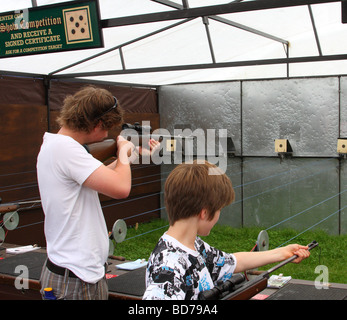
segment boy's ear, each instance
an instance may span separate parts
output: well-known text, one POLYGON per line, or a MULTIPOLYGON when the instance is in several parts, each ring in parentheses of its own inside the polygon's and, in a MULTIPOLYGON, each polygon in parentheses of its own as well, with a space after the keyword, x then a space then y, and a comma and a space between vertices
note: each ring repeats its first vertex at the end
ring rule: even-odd
POLYGON ((100 130, 102 126, 102 122, 100 120, 94 128, 93 128, 91 132, 96 132, 99 128, 100 130))
POLYGON ((199 214, 200 219, 203 220, 207 220, 208 216, 208 213, 206 209, 202 209, 200 213, 199 214))

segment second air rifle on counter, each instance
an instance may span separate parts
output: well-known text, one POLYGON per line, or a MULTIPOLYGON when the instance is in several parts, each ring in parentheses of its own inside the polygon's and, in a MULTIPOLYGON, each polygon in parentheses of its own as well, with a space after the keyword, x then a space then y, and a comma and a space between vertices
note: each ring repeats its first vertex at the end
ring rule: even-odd
MULTIPOLYGON (((216 286, 212 289, 200 292, 199 296, 199 300, 248 300, 263 290, 267 288, 268 279, 271 273, 296 259, 298 256, 294 254, 293 256, 283 261, 266 271, 257 276, 251 280, 247 281, 244 274, 240 273, 233 275, 231 279, 227 280, 221 284, 216 286)), ((312 250, 314 248, 318 246, 318 242, 312 241, 308 246, 308 250, 312 250)))

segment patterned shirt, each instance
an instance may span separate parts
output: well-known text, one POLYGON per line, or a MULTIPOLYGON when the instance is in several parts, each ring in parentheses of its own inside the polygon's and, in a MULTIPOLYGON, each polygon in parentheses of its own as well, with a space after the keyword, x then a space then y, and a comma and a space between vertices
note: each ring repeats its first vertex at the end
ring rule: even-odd
POLYGON ((236 259, 234 255, 223 252, 210 246, 198 237, 195 240, 195 250, 190 249, 179 242, 174 238, 165 233, 159 240, 149 259, 146 272, 146 290, 142 299, 147 300, 151 299, 156 300, 174 299, 183 300, 197 300, 200 291, 212 289, 219 281, 224 281, 231 278, 236 266, 236 259))

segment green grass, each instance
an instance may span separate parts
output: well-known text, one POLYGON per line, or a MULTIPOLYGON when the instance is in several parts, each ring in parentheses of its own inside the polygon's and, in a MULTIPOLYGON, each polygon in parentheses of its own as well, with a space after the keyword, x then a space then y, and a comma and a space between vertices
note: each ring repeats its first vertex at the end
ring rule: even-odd
MULTIPOLYGON (((282 273, 286 276, 291 276, 296 279, 301 279, 314 281, 320 274, 315 272, 315 268, 319 265, 324 265, 328 267, 329 275, 329 282, 334 283, 347 283, 347 235, 335 236, 330 235, 322 231, 308 231, 297 237, 298 231, 285 229, 268 230, 269 238, 269 249, 272 249, 283 244, 296 243, 305 245, 314 240, 318 241, 319 246, 312 250, 310 258, 306 259, 301 264, 296 264, 290 263, 274 272, 274 274, 282 273), (286 242, 293 237, 297 238, 287 243, 286 242)), ((140 224, 137 229, 133 227, 128 228, 126 238, 123 242, 116 245, 115 251, 115 255, 123 256, 129 260, 135 260, 141 258, 147 259, 155 246, 159 238, 168 229, 168 222, 160 219, 147 223, 140 224)), ((250 251, 254 246, 261 228, 233 228, 226 226, 216 225, 212 230, 209 236, 201 238, 212 246, 227 252, 250 251)), ((268 270, 272 265, 259 268, 261 270, 268 270)))

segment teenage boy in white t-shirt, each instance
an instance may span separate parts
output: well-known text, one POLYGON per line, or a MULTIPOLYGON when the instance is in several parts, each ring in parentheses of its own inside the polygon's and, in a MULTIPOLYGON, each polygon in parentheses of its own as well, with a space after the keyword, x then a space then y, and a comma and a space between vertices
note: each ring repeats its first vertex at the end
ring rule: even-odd
POLYGON ((107 261, 109 244, 108 232, 98 196, 101 193, 116 199, 126 198, 129 194, 131 189, 131 174, 129 157, 134 149, 133 144, 120 137, 117 140, 117 160, 107 166, 89 154, 83 146, 85 144, 101 141, 107 137, 109 129, 121 125, 123 112, 116 98, 106 90, 90 86, 82 89, 72 96, 68 96, 65 100, 58 121, 61 127, 57 134, 45 133, 37 161, 37 174, 42 206, 45 216, 44 229, 46 240, 48 258, 41 275, 41 294, 45 287, 52 287, 53 292, 57 299, 108 299, 108 289, 105 277, 105 265, 107 261))
POLYGON ((143 297, 144 300, 163 300, 167 299, 196 300, 201 291, 211 289, 220 281, 224 281, 231 278, 232 274, 287 259, 296 253, 299 257, 292 262, 297 263, 310 255, 308 247, 295 244, 281 248, 260 252, 240 252, 232 254, 226 253, 210 246, 197 236, 207 236, 219 218, 221 209, 234 201, 234 192, 231 182, 228 177, 215 166, 207 162, 201 163, 196 161, 192 164, 180 164, 171 172, 166 181, 164 195, 166 208, 170 225, 168 230, 159 240, 149 259, 146 272, 146 290, 143 297))

